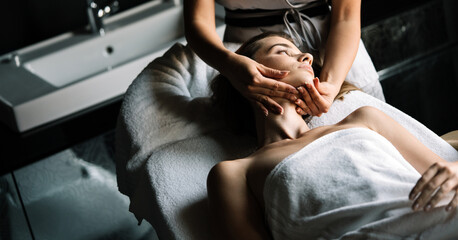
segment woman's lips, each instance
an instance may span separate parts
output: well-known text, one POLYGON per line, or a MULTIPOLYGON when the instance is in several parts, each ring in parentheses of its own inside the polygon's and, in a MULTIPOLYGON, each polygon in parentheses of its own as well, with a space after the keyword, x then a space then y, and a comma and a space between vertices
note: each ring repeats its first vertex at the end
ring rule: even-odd
POLYGON ((314 73, 313 69, 310 65, 306 64, 300 64, 298 68, 302 68, 307 70, 308 71, 313 75, 314 73))

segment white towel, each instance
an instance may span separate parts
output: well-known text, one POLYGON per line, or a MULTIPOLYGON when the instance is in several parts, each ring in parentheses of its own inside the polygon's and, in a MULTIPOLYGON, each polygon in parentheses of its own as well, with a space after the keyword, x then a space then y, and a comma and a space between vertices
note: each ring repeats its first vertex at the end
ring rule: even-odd
POLYGON ((458 237, 458 218, 455 211, 447 213, 442 206, 440 211, 433 211, 428 214, 421 212, 413 212, 410 208, 411 203, 408 199, 408 195, 420 175, 402 156, 390 142, 372 130, 361 128, 350 128, 325 135, 279 163, 269 175, 266 180, 264 192, 266 218, 274 239, 335 239, 344 238, 353 239, 357 236, 361 239, 398 239, 432 237, 438 239, 458 237))
POLYGON ((360 107, 365 106, 372 106, 382 111, 398 122, 400 124, 416 137, 425 145, 445 160, 450 161, 458 161, 458 152, 449 144, 442 139, 436 134, 419 122, 401 111, 384 102, 361 91, 352 91, 344 96, 344 101, 337 100, 332 104, 328 113, 324 114, 320 117, 313 117, 308 125, 311 129, 320 126, 333 124, 338 122, 360 107))

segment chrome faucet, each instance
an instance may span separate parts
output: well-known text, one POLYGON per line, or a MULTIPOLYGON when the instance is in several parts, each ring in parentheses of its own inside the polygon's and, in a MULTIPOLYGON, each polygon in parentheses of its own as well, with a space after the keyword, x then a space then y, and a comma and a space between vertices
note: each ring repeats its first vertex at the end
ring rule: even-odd
POLYGON ((105 30, 103 22, 103 18, 119 10, 119 3, 117 0, 113 1, 102 0, 98 1, 94 0, 87 0, 87 9, 89 21, 91 29, 94 34, 100 34, 100 36, 106 35, 105 34, 105 30))

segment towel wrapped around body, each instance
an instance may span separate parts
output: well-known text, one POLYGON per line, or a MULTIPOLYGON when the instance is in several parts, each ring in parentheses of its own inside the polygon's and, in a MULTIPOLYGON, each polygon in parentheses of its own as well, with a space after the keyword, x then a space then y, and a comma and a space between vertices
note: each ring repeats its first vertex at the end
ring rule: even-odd
MULTIPOLYGON (((299 151, 289 156, 276 166, 267 177, 264 190, 266 220, 275 239, 404 239, 408 238, 443 239, 458 238, 456 211, 446 212, 442 206, 425 215, 425 212, 413 212, 410 208, 412 202, 408 200, 408 195, 418 179, 420 175, 402 156, 389 141, 374 131, 363 128, 351 128, 330 133, 316 140, 299 151)), ((447 201, 441 201, 443 206, 447 201)))

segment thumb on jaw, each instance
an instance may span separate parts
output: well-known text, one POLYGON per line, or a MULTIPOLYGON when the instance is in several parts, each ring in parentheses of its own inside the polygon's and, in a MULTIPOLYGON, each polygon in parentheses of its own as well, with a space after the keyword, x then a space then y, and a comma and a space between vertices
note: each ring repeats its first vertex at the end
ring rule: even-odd
POLYGON ((313 83, 315 87, 318 91, 319 92, 321 92, 320 86, 321 88, 320 82, 318 77, 316 77, 313 79, 313 83))

